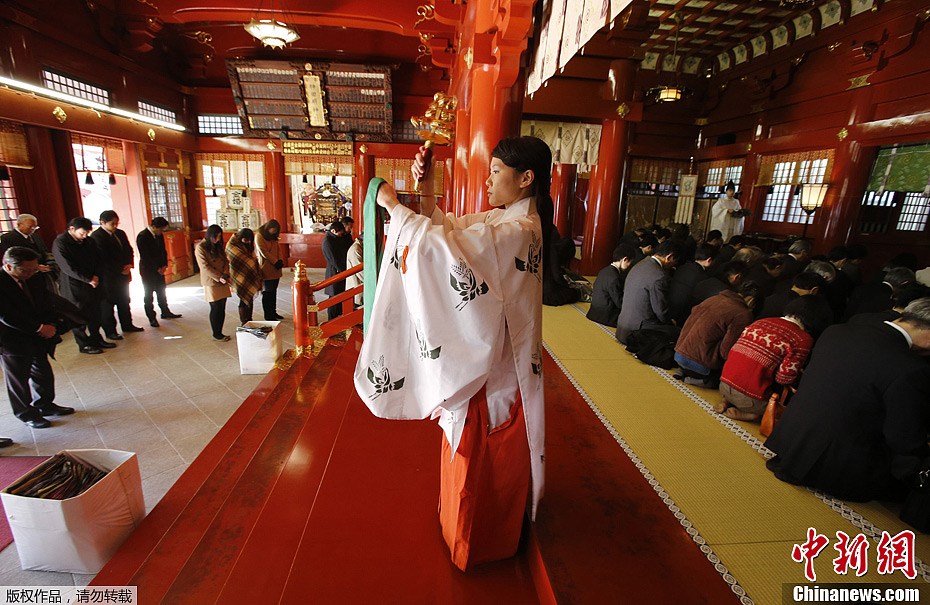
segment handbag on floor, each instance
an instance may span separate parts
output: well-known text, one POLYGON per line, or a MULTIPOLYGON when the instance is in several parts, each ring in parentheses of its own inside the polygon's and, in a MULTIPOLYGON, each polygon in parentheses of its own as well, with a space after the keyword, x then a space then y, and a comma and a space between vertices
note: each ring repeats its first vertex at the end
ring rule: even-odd
POLYGON ((774 429, 774 427, 780 419, 785 409, 786 401, 790 393, 790 388, 786 386, 781 393, 775 392, 772 393, 761 420, 760 429, 761 436, 769 437, 774 429))

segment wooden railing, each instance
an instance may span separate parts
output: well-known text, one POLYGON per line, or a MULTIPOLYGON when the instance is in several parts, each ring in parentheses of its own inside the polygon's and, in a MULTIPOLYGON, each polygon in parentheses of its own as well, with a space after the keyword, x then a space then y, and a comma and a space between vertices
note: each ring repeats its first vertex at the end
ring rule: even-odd
POLYGON ((295 347, 297 355, 310 354, 312 345, 320 345, 328 338, 342 331, 361 323, 363 319, 363 308, 354 309, 354 296, 364 293, 362 284, 326 299, 318 304, 313 294, 364 270, 363 263, 314 284, 309 283, 303 262, 298 260, 294 267, 295 276, 292 289, 294 313, 295 347), (342 314, 334 319, 320 323, 318 314, 337 305, 342 305, 342 314))
POLYGON ((367 194, 363 204, 365 229, 363 242, 364 262, 348 270, 314 284, 309 283, 303 262, 298 260, 294 267, 293 298, 294 314, 295 346, 297 355, 311 354, 313 344, 318 351, 327 338, 364 321, 366 330, 373 301, 384 245, 384 225, 388 213, 376 205, 376 195, 380 184, 386 182, 380 178, 372 178, 369 184, 367 194), (318 304, 315 301, 314 293, 359 272, 363 273, 363 284, 331 297, 318 304), (341 316, 320 324, 317 313, 341 303, 343 312, 341 316), (354 296, 364 294, 365 305, 358 309, 354 309, 354 296), (366 282, 369 286, 368 291, 363 289, 366 282))

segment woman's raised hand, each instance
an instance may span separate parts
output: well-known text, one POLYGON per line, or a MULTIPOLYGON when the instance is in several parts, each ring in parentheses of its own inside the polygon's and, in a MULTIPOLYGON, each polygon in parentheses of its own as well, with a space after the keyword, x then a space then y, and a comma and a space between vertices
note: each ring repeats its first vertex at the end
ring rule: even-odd
POLYGON ((390 213, 399 203, 395 190, 389 183, 385 182, 378 187, 376 200, 378 205, 384 208, 390 213))

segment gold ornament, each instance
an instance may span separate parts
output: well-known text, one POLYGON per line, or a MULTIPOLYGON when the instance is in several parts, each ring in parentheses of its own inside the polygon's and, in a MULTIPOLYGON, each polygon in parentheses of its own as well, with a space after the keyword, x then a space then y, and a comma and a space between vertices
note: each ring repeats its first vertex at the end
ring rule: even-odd
POLYGON ((57 106, 53 109, 52 114, 60 123, 64 123, 68 117, 66 113, 60 106, 57 106))

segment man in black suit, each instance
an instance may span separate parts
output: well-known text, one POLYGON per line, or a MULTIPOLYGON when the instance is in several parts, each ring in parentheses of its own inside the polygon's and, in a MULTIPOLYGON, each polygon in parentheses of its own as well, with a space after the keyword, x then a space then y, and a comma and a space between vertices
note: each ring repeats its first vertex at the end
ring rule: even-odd
POLYGON ((901 290, 916 281, 914 270, 904 267, 894 267, 886 272, 881 282, 867 283, 860 285, 854 289, 847 305, 847 318, 860 313, 870 313, 884 311, 892 308, 895 295, 901 290))
MULTIPOLYGON (((352 240, 346 238, 345 227, 341 221, 335 221, 330 224, 321 246, 323 254, 327 264, 325 274, 326 279, 346 270, 346 255, 352 240)), ((332 297, 345 291, 345 281, 343 280, 326 287, 325 293, 332 297)), ((327 308, 328 319, 332 320, 342 314, 342 303, 327 308)))
POLYGON ((597 276, 592 291, 592 301, 586 317, 597 323, 615 328, 622 304, 623 291, 625 279, 636 255, 637 248, 630 244, 620 244, 613 250, 612 263, 600 271, 597 276))
POLYGON ((146 315, 152 327, 159 327, 154 308, 153 294, 157 299, 162 319, 168 319, 181 318, 181 314, 172 313, 168 306, 166 294, 166 284, 164 276, 168 265, 168 260, 163 233, 169 225, 168 221, 162 217, 155 217, 151 222, 150 226, 143 230, 137 235, 136 242, 139 253, 139 271, 144 287, 144 295, 143 302, 146 315))
POLYGON ((694 260, 686 262, 676 269, 671 279, 668 298, 671 316, 679 325, 683 325, 691 310, 692 306, 690 301, 693 290, 697 284, 708 277, 708 270, 712 265, 718 253, 716 248, 708 244, 703 244, 696 249, 694 256, 694 260))
POLYGON ((731 260, 720 271, 717 275, 702 280, 696 284, 692 290, 689 303, 692 308, 726 290, 735 290, 744 282, 744 277, 749 269, 747 264, 741 261, 731 260))
POLYGON ((102 288, 101 305, 101 324, 108 340, 121 340, 124 338, 117 332, 114 311, 115 305, 123 333, 138 332, 144 329, 133 325, 130 307, 129 285, 131 278, 130 272, 134 264, 134 253, 125 232, 119 228, 119 217, 114 210, 106 210, 100 214, 100 226, 90 236, 96 244, 99 256, 100 284, 102 288))
POLYGON ((797 240, 789 246, 788 253, 784 258, 783 268, 779 284, 776 287, 776 291, 784 291, 790 289, 791 280, 806 268, 810 260, 812 245, 810 241, 804 240, 797 240))
POLYGON ((34 250, 38 255, 38 272, 42 274, 43 280, 51 292, 57 292, 57 280, 59 271, 43 240, 36 232, 39 228, 37 219, 34 215, 24 213, 18 215, 16 219, 16 228, 0 236, 0 257, 9 248, 15 246, 22 246, 34 250))
POLYGON ((623 303, 617 322, 616 339, 625 345, 630 334, 644 327, 666 324, 671 324, 667 298, 670 279, 670 272, 676 263, 681 252, 680 245, 670 240, 658 246, 653 255, 639 261, 630 271, 624 285, 623 303))
MULTIPOLYGON (((61 340, 58 334, 56 311, 52 299, 55 295, 48 292, 41 280, 30 279, 38 270, 38 256, 33 250, 23 247, 11 247, 2 256, 3 269, 0 273, 0 358, 11 406, 16 417, 32 428, 45 428, 52 425, 44 416, 60 416, 72 414, 75 409, 54 404, 54 374, 48 360, 49 355, 54 353, 55 344, 61 340)), ((77 309, 71 309, 71 313, 78 313, 77 309)))
POLYGON ((909 304, 899 319, 879 324, 838 324, 827 329, 817 342, 796 394, 765 445, 777 455, 766 464, 782 481, 816 488, 848 501, 901 498, 918 472, 926 468, 929 461, 927 404, 930 400, 930 364, 918 355, 930 355, 930 298, 922 298, 909 304))
POLYGON ((68 229, 57 237, 53 243, 53 254, 62 272, 60 281, 61 295, 78 307, 87 324, 73 328, 72 332, 80 352, 87 354, 101 354, 103 349, 114 348, 115 344, 105 341, 100 334, 100 316, 101 294, 99 287, 99 259, 95 242, 88 238, 93 228, 91 221, 83 216, 69 220, 68 229))

